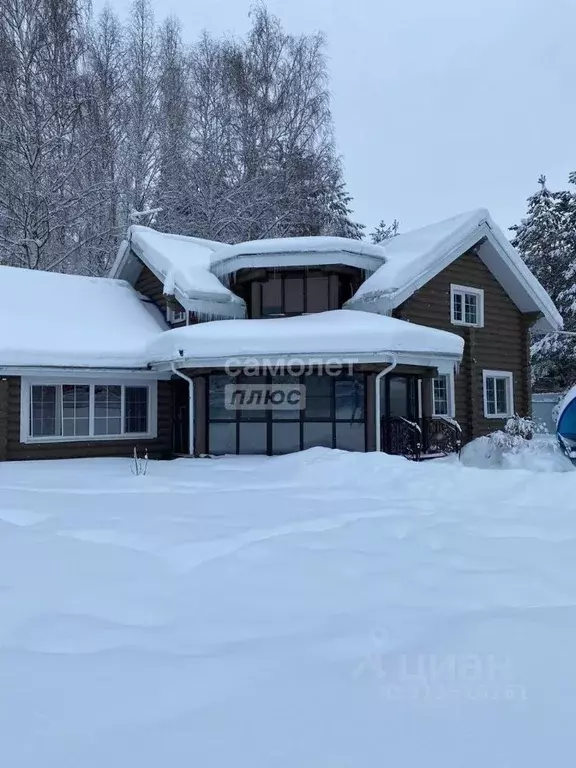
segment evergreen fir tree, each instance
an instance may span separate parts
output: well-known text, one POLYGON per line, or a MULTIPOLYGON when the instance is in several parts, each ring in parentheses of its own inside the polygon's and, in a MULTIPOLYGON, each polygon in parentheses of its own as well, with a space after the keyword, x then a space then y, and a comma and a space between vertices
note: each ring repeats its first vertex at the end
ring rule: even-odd
POLYGON ((370 233, 370 238, 373 244, 378 244, 397 235, 399 230, 399 223, 395 218, 391 225, 387 225, 384 220, 381 220, 377 227, 370 233))
MULTIPOLYGON (((550 295, 564 320, 564 330, 576 331, 576 310, 574 281, 576 272, 576 199, 573 192, 566 190, 554 192, 548 189, 545 176, 540 176, 539 181, 540 189, 528 199, 528 213, 521 223, 511 228, 515 233, 513 244, 519 251, 530 269, 550 295)), ((541 390, 565 389, 576 381, 576 337, 555 333, 544 335, 535 335, 532 350, 532 358, 535 388, 541 390)))

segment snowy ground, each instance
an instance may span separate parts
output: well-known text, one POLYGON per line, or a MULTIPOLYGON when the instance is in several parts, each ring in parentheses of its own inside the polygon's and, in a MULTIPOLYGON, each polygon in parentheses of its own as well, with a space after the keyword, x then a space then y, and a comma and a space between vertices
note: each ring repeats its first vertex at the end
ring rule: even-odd
POLYGON ((421 768, 533 768, 572 764, 576 662, 576 472, 554 473, 470 469, 451 461, 417 465, 386 455, 360 455, 318 450, 276 459, 248 458, 152 463, 147 477, 132 477, 129 462, 114 459, 0 465, 0 762, 8 768, 191 768, 421 768))

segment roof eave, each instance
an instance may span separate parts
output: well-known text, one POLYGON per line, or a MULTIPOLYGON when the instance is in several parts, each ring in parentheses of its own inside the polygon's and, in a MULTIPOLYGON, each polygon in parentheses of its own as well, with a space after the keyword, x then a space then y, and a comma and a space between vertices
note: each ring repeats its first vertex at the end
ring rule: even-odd
POLYGON ((340 353, 330 352, 300 353, 296 351, 291 353, 246 354, 217 356, 213 357, 191 357, 185 353, 171 359, 150 362, 151 367, 156 371, 169 370, 172 364, 182 368, 195 368, 226 367, 233 360, 237 367, 250 364, 251 368, 260 363, 264 365, 275 365, 284 364, 292 358, 308 363, 323 364, 333 363, 337 360, 340 365, 374 363, 387 363, 396 359, 400 364, 434 368, 444 364, 445 368, 457 366, 461 362, 462 354, 425 351, 408 351, 381 350, 372 352, 356 353, 340 353))

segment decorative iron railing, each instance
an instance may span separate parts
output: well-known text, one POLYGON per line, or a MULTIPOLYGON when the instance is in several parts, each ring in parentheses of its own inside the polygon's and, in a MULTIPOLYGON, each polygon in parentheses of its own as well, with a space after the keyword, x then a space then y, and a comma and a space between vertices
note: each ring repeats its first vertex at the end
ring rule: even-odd
POLYGON ((382 450, 393 455, 401 455, 413 460, 420 460, 427 457, 442 456, 460 452, 462 441, 460 425, 454 420, 446 417, 438 416, 411 421, 402 417, 383 417, 381 426, 382 450))
POLYGON ((401 455, 414 460, 419 460, 422 449, 422 431, 419 425, 402 417, 383 417, 382 422, 382 448, 387 453, 395 455, 401 455))

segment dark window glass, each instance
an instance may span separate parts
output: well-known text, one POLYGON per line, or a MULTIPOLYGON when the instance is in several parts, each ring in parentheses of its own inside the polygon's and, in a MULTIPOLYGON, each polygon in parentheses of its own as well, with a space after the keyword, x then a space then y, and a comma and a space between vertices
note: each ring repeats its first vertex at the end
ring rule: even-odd
POLYGON ((477 324, 478 320, 477 305, 478 299, 477 295, 473 294, 465 294, 465 322, 471 324, 477 324))
POLYGON ((272 277, 267 281, 262 284, 262 307, 261 312, 263 316, 279 315, 283 313, 282 306, 282 281, 280 277, 272 277))
POLYGON ((462 322, 463 318, 462 297, 462 293, 453 293, 453 319, 458 322, 462 322))
POLYGON ((239 425, 239 454, 267 454, 267 423, 259 423, 241 422, 239 425))
POLYGON ((333 448, 333 422, 304 422, 303 427, 303 447, 304 449, 316 446, 320 446, 333 448))
POLYGON ((408 382, 406 378, 400 377, 391 377, 389 381, 389 393, 390 416, 409 418, 408 405, 408 382))
POLYGON ((336 448, 352 451, 366 451, 365 440, 365 427, 364 423, 336 423, 336 448))
MULTIPOLYGON (((144 387, 125 387, 125 403, 124 428, 126 433, 146 433, 148 430, 148 388, 144 387)), ((108 423, 112 428, 117 422, 119 425, 120 417, 115 415, 111 418, 110 413, 116 413, 119 404, 116 398, 115 391, 111 399, 109 394, 109 410, 111 405, 113 410, 109 411, 108 423)), ((110 387, 107 389, 116 390, 116 387, 110 387)))
MULTIPOLYGON (((291 405, 286 401, 281 409, 271 409, 271 417, 273 421, 300 420, 301 408, 300 402, 291 405)), ((279 375, 272 378, 273 385, 277 385, 299 387, 301 383, 300 377, 287 375, 279 375)))
POLYGON ((330 308, 329 301, 329 279, 327 275, 325 276, 311 276, 306 278, 306 313, 313 313, 326 311, 330 308))
POLYGON ((497 413, 508 413, 507 380, 502 378, 495 379, 496 389, 496 397, 497 413))
POLYGON ((284 280, 284 314, 300 314, 304 312, 304 286, 302 277, 286 277, 284 280))
POLYGON ((238 405, 237 409, 238 419, 242 421, 259 421, 266 420, 268 411, 265 401, 266 390, 261 389, 262 385, 267 385, 267 380, 266 376, 254 376, 242 375, 237 378, 236 382, 240 388, 244 396, 243 400, 238 399, 238 405), (258 385, 258 390, 253 390, 250 389, 251 385, 258 385), (251 407, 247 406, 251 403, 251 407))
POLYGON ((59 388, 56 386, 31 386, 30 391, 30 432, 31 436, 39 437, 56 436, 61 435, 61 421, 59 413, 59 388))
POLYGON ((89 385, 62 385, 62 434, 68 436, 89 436, 90 391, 89 385))
POLYGON ((288 453, 300 450, 300 423, 291 422, 280 423, 272 423, 272 452, 275 454, 281 454, 288 453))
POLYGON ((231 454, 236 454, 236 430, 237 426, 235 422, 223 423, 214 422, 209 425, 209 452, 216 455, 231 454))
POLYGON ((225 389, 226 385, 239 383, 237 378, 224 375, 210 375, 208 385, 209 389, 208 394, 208 401, 209 419, 213 420, 217 419, 230 421, 236 419, 236 411, 226 407, 225 400, 225 389))
POLYGON ((363 377, 358 376, 356 377, 340 377, 335 379, 335 398, 336 420, 356 421, 360 421, 364 419, 364 382, 363 377))
POLYGON ((447 416, 449 412, 448 393, 448 375, 441 375, 433 379, 433 405, 434 415, 443 415, 447 416))
POLYGON ((317 376, 311 375, 303 378, 303 382, 306 388, 305 391, 306 404, 305 409, 305 419, 309 420, 323 418, 327 419, 332 418, 332 393, 333 377, 325 376, 317 376))
POLYGON ((96 385, 94 389, 94 435, 117 435, 121 434, 121 398, 122 388, 119 386, 96 385))

